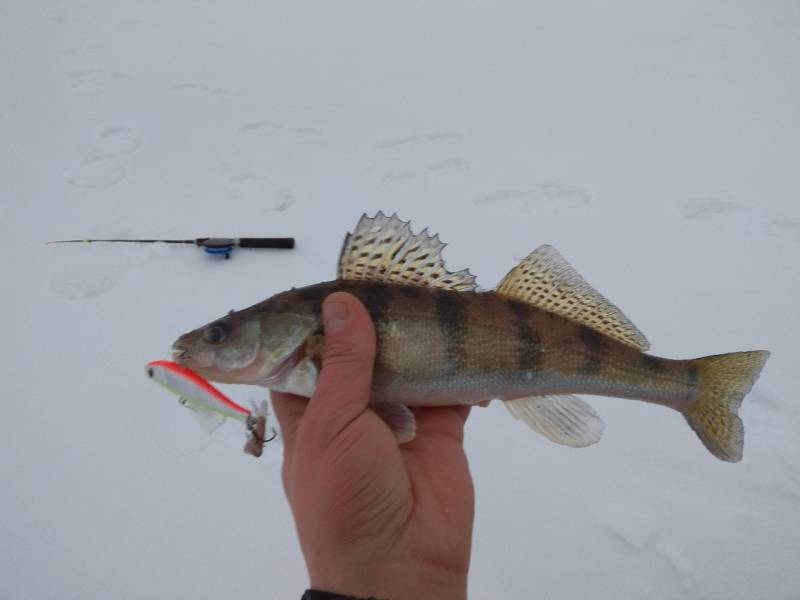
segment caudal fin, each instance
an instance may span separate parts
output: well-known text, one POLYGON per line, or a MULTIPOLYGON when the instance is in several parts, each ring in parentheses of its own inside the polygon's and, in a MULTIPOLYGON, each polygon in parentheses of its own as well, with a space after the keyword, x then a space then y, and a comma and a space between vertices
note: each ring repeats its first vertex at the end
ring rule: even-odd
POLYGON ((737 462, 741 460, 743 451, 744 427, 737 413, 744 397, 751 389, 759 375, 770 353, 766 351, 750 351, 704 357, 693 361, 698 370, 699 382, 699 391, 697 399, 684 413, 685 418, 707 448, 719 459, 730 462, 737 462))

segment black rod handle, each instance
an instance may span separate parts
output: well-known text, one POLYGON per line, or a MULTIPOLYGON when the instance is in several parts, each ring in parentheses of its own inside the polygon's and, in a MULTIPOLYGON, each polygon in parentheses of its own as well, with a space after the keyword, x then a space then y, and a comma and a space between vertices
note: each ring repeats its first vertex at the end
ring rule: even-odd
POLYGON ((293 249, 295 246, 295 239, 291 237, 287 238, 239 238, 238 241, 241 248, 264 248, 287 249, 293 249))

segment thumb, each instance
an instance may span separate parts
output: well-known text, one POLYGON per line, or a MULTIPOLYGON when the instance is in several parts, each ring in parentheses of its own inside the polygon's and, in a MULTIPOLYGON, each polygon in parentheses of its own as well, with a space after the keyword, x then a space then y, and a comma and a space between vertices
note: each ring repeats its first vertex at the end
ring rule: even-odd
POLYGON ((316 389, 309 403, 305 418, 309 427, 330 440, 337 435, 350 423, 363 413, 369 403, 375 355, 375 332, 370 316, 363 304, 353 295, 341 291, 327 297, 323 303, 322 312, 325 340, 322 358, 322 366, 316 389))

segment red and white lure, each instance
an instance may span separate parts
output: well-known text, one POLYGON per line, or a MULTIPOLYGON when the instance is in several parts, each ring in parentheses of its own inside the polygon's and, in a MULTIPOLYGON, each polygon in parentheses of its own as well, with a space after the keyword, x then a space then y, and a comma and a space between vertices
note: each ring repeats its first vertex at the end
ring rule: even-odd
POLYGON ((267 402, 263 401, 251 411, 234 402, 198 374, 174 362, 165 360, 157 360, 146 364, 146 371, 149 377, 179 397, 181 404, 192 410, 194 415, 207 430, 212 431, 221 425, 227 417, 245 423, 249 436, 244 448, 244 452, 260 458, 265 443, 272 440, 276 435, 273 428, 271 438, 265 439, 266 420, 268 415, 267 402))

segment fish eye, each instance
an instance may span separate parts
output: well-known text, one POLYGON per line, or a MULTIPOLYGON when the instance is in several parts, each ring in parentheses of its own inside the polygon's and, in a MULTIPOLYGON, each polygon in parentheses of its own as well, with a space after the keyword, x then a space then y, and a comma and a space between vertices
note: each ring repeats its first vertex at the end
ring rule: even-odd
POLYGON ((219 344, 226 340, 229 334, 229 326, 223 321, 216 321, 207 327, 204 333, 204 337, 206 341, 212 344, 219 344))

